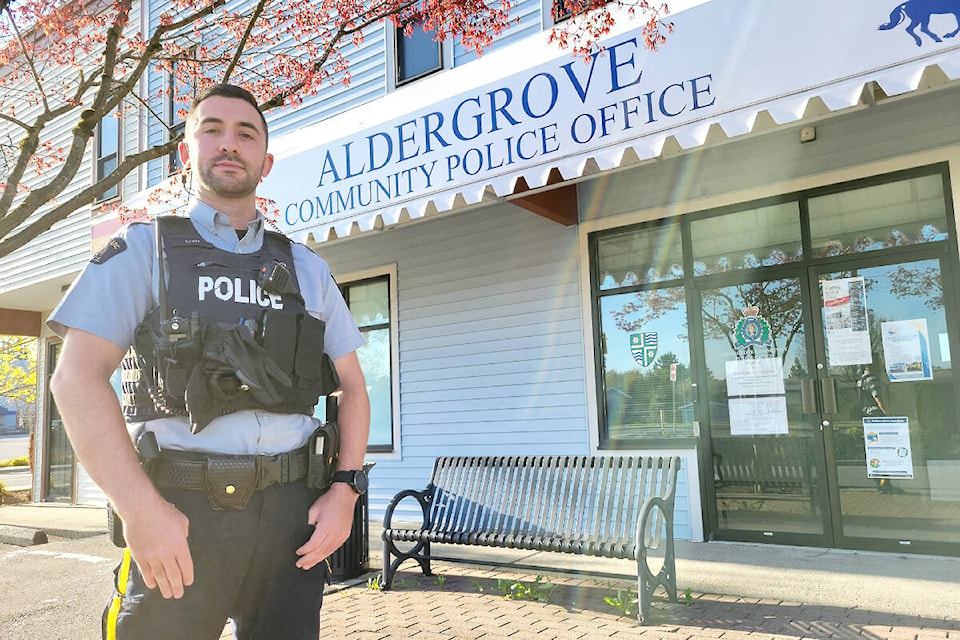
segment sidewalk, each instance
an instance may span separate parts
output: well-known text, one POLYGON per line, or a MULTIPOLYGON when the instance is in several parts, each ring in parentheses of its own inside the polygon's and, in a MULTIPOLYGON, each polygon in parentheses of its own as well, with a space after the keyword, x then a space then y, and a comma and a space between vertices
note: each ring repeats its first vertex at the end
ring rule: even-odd
MULTIPOLYGON (((635 563, 570 555, 436 545, 434 553, 456 561, 434 561, 434 576, 425 578, 412 560, 400 568, 392 591, 383 592, 367 587, 367 579, 376 575, 381 560, 380 525, 371 522, 370 573, 329 587, 322 615, 324 636, 349 639, 576 638, 590 640, 603 638, 690 639, 761 640, 791 638, 894 640, 960 639, 960 559, 734 543, 677 543, 678 604, 669 603, 661 591, 655 597, 648 625, 637 626, 635 609, 626 617, 603 599, 617 599, 617 589, 636 590, 635 563), (531 586, 538 574, 554 586, 548 603, 532 600, 504 600, 500 590, 518 582, 531 586)), ((43 504, 0 507, 0 525, 41 529, 51 536, 80 537, 105 533, 104 509, 43 504)))

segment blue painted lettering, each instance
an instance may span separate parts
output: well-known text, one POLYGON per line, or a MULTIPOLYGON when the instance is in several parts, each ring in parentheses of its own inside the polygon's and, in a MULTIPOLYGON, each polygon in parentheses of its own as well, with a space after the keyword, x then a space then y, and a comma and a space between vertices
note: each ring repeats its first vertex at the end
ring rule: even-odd
POLYGON ((606 105, 600 108, 600 126, 601 132, 600 137, 604 137, 610 134, 607 124, 615 121, 616 114, 614 110, 617 106, 616 102, 614 104, 606 105))
POLYGON ((475 104, 478 110, 482 108, 479 98, 475 97, 471 97, 462 101, 455 109, 452 124, 452 129, 455 136, 459 139, 465 141, 474 139, 482 133, 482 113, 475 113, 466 117, 474 119, 474 129, 471 135, 464 135, 461 129, 460 114, 463 107, 468 104, 475 104))
POLYGON ((318 186, 319 187, 323 186, 325 177, 328 173, 332 174, 334 183, 339 182, 341 178, 338 173, 334 164, 330 150, 328 149, 325 154, 321 172, 320 180, 318 186))
POLYGON ((625 41, 609 47, 609 54, 611 81, 611 89, 607 93, 612 93, 619 90, 639 83, 642 76, 642 71, 637 72, 635 78, 624 83, 621 78, 621 69, 629 66, 632 70, 635 66, 634 53, 637 47, 637 42, 634 37, 625 41), (628 45, 632 45, 628 58, 622 62, 618 62, 620 48, 628 45))
POLYGON ((558 126, 555 122, 540 129, 540 133, 542 142, 542 153, 545 155, 556 151, 560 149, 559 141, 557 141, 556 136, 558 126), (553 142, 552 146, 548 147, 548 141, 553 142))
MULTIPOLYGON (((528 80, 524 87, 522 94, 522 106, 525 113, 532 118, 538 118, 543 117, 550 113, 558 101, 559 93, 558 83, 552 75, 543 72, 535 75, 528 80), (535 80, 542 77, 547 80, 549 87, 549 103, 541 113, 536 113, 531 106, 530 99, 531 88, 535 80)), ((539 96, 544 94, 535 92, 534 95, 539 96)))
POLYGON ((571 124, 571 136, 573 140, 579 144, 583 144, 590 141, 593 137, 595 135, 597 126, 593 116, 587 113, 583 113, 576 117, 571 124), (582 138, 578 135, 578 123, 583 119, 589 122, 589 133, 586 137, 582 138))
POLYGON ((516 125, 520 123, 506 110, 512 100, 513 94, 511 90, 505 86, 494 90, 488 93, 490 105, 491 127, 488 132, 498 131, 502 127, 498 124, 497 113, 501 114, 511 125, 516 125), (497 95, 502 93, 505 97, 503 104, 498 106, 497 95))
POLYGON ((415 142, 416 132, 410 132, 408 136, 403 129, 411 125, 415 125, 415 121, 411 120, 400 124, 396 126, 398 141, 399 152, 397 161, 401 162, 419 155, 420 151, 418 146, 415 147, 412 153, 408 155, 405 147, 406 143, 415 142))
POLYGON ((522 151, 523 140, 527 135, 536 137, 536 131, 526 131, 517 138, 516 151, 517 149, 517 156, 523 160, 529 160, 537 155, 537 147, 536 140, 532 141, 533 148, 532 152, 526 156, 522 151))
POLYGON ((692 91, 693 110, 695 110, 711 106, 715 103, 716 97, 711 95, 712 88, 710 82, 712 79, 712 74, 707 74, 690 80, 692 91), (710 102, 705 104, 700 104, 699 98, 700 94, 705 94, 710 95, 710 102), (698 82, 705 79, 708 81, 705 87, 701 88, 698 87, 698 82))
POLYGON ((387 165, 391 161, 393 150, 393 142, 391 137, 387 134, 383 132, 376 132, 366 137, 368 141, 369 163, 369 171, 376 171, 387 165), (375 142, 378 139, 385 141, 386 145, 386 151, 382 162, 378 164, 376 159, 377 155, 375 142))
POLYGON ((446 142, 439 132, 444 123, 444 118, 441 112, 435 111, 426 114, 423 118, 425 133, 425 153, 430 153, 433 149, 431 142, 432 137, 438 141, 442 147, 447 147, 451 144, 446 142), (436 116, 436 124, 431 127, 431 117, 436 116))
POLYGON ((594 53, 591 57, 589 72, 587 77, 586 86, 582 85, 576 74, 573 70, 573 66, 581 64, 579 60, 562 65, 561 68, 563 68, 580 98, 582 103, 585 103, 591 82, 598 54, 594 53))

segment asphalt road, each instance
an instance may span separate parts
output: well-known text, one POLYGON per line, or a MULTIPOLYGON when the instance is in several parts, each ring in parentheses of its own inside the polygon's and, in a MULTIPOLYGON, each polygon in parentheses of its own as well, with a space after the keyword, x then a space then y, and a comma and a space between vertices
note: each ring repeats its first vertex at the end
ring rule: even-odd
POLYGON ((27 455, 29 448, 29 434, 23 434, 21 435, 10 435, 0 436, 0 461, 6 460, 27 455))
MULTIPOLYGON (((27 455, 29 447, 29 434, 11 435, 0 436, 0 461, 27 455)), ((29 469, 22 471, 12 471, 0 469, 0 480, 7 489, 22 489, 31 487, 31 476, 29 469)))
POLYGON ((105 534, 78 540, 53 539, 47 544, 30 547, 20 547, 0 544, 0 640, 20 640, 26 638, 33 640, 98 640, 100 636, 100 621, 102 610, 112 590, 113 569, 119 561, 120 551, 111 544, 105 534))

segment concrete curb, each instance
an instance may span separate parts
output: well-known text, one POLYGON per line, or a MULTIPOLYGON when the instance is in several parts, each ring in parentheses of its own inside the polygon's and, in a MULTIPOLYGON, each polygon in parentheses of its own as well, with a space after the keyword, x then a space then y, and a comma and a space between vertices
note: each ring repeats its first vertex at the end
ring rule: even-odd
POLYGON ((21 465, 17 466, 8 466, 0 467, 0 477, 7 474, 11 474, 25 471, 29 472, 30 468, 29 465, 21 465))
POLYGON ((6 525, 0 525, 0 543, 9 544, 19 546, 32 546, 40 544, 46 544, 48 540, 46 532, 42 530, 6 525))

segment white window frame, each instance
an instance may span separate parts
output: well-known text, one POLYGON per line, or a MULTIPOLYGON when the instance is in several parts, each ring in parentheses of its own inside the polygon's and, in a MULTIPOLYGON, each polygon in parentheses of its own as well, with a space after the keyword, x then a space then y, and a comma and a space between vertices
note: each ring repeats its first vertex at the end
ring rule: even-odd
MULTIPOLYGON (((100 156, 103 131, 103 119, 97 123, 95 134, 95 141, 93 149, 93 183, 95 184, 105 177, 108 173, 101 173, 101 166, 104 161, 114 155, 117 166, 122 161, 124 120, 122 115, 112 112, 105 115, 104 118, 113 117, 116 121, 116 153, 100 156)), ((122 195, 122 182, 113 187, 117 192, 113 195, 100 194, 95 198, 94 203, 99 204, 120 199, 122 195)))
POLYGON ((373 461, 402 460, 400 407, 399 352, 399 346, 397 272, 397 263, 390 264, 345 274, 335 274, 336 280, 341 287, 348 287, 352 284, 366 280, 386 276, 388 280, 388 292, 390 315, 391 362, 390 367, 392 433, 393 451, 385 451, 367 452, 366 459, 373 461))

